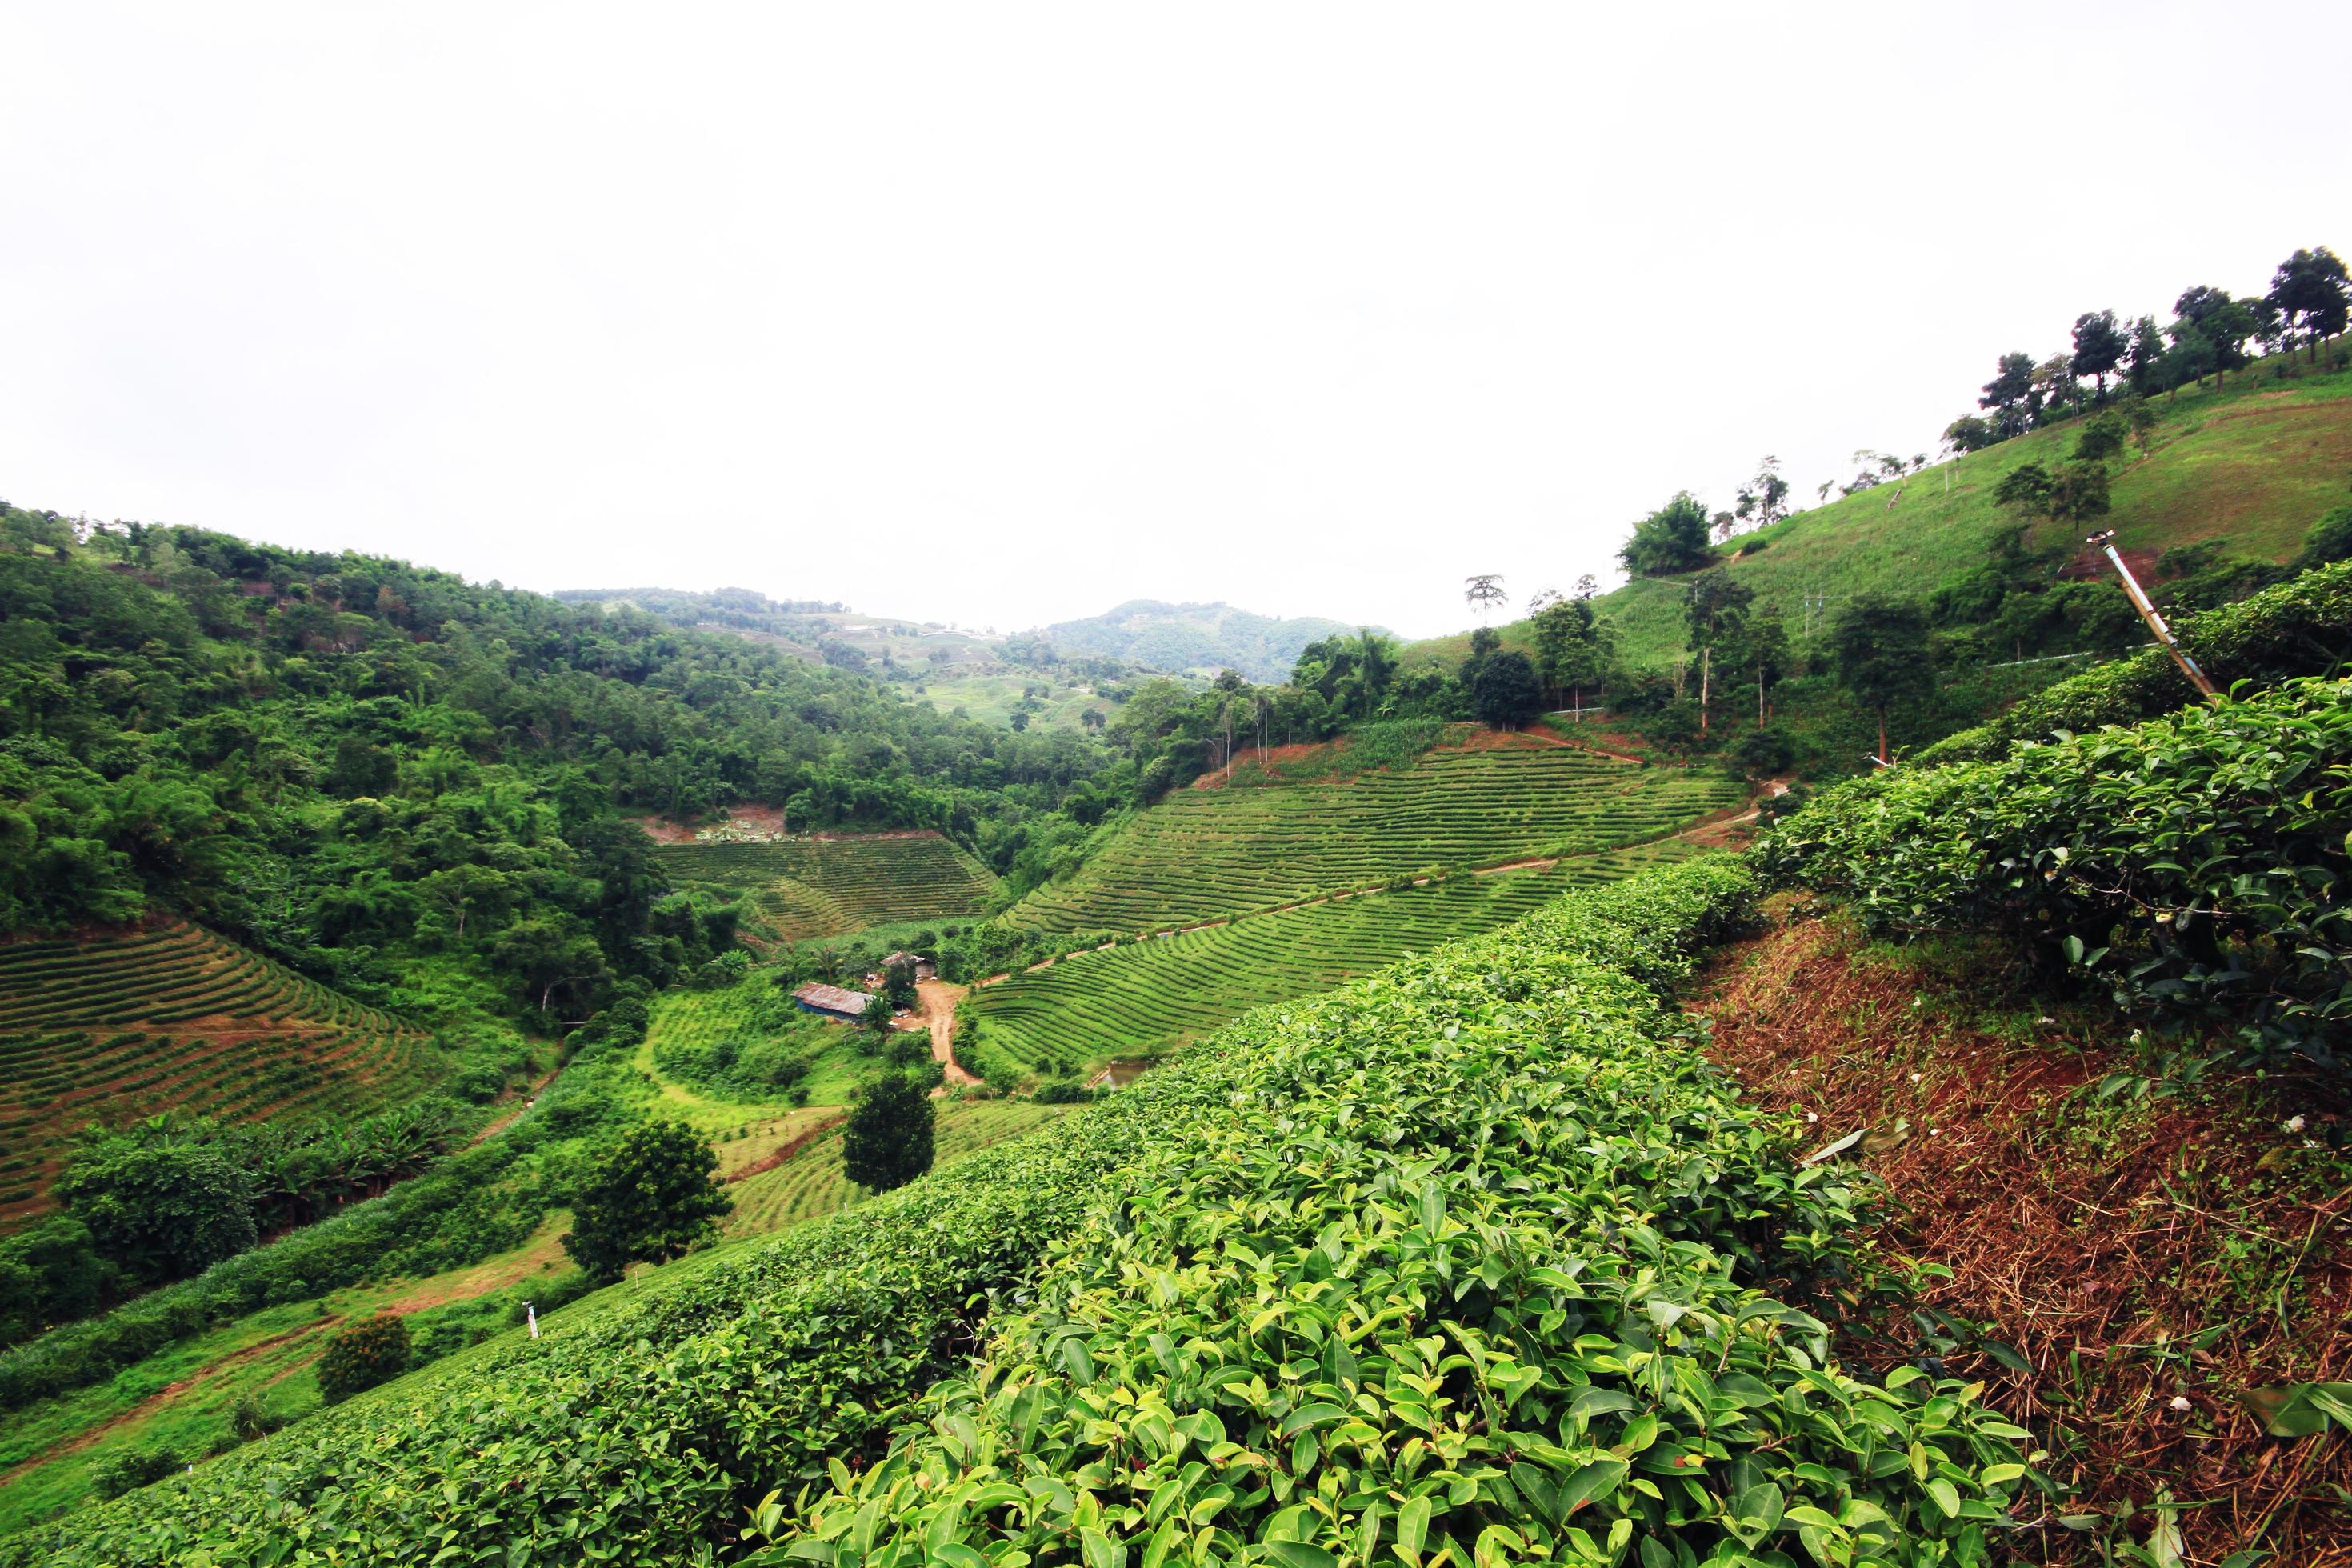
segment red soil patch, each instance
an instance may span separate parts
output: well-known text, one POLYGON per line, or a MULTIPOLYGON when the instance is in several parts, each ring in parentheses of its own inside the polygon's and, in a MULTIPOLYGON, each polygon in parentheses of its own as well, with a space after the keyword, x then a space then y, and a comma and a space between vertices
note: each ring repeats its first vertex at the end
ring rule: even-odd
MULTIPOLYGON (((2103 1013, 2033 1022, 1978 1011, 2000 966, 1988 959, 1967 989, 1916 963, 1868 955, 1832 923, 1811 919, 1730 951, 1690 1005, 1716 1020, 1710 1053, 1768 1107, 1816 1116, 1801 1131, 1822 1143, 1863 1127, 1902 1137, 1865 1161, 1893 1201, 1880 1235, 1886 1247, 1952 1271, 1920 1280, 1920 1302, 1977 1323, 2021 1353, 2033 1371, 2016 1373, 1974 1349, 1957 1353, 1956 1373, 1988 1381, 1991 1399, 2035 1428, 2054 1479, 2079 1489, 2065 1510, 2147 1506, 2169 1490, 2194 1563, 2259 1547, 2276 1563, 2352 1564, 2352 1435, 2274 1441, 2238 1402, 2245 1389, 2352 1377, 2352 1198, 2326 1141, 2345 1132, 2344 1106, 2315 1076, 2220 1077, 2164 1097, 2130 1092, 2156 1058, 2125 1041, 2129 1026, 2103 1013)), ((1891 1312, 1851 1348, 1855 1359, 1884 1367, 1922 1352, 1911 1318, 1891 1312)), ((2092 1539, 2053 1529, 2038 1540, 2049 1561, 2094 1561, 2092 1539)), ((2142 1510, 2127 1529, 2143 1540, 2155 1516, 2142 1510)))

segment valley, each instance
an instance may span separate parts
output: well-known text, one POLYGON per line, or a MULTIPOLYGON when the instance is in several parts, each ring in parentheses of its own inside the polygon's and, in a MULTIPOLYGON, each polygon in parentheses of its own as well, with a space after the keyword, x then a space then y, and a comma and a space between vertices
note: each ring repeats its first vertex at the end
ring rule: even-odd
POLYGON ((2352 1563, 2351 1050, 2352 345, 2296 300, 2297 253, 2265 308, 2190 293, 2140 360, 2053 368, 2011 354, 1938 462, 1874 454, 1840 499, 1792 506, 1773 461, 1717 516, 1685 491, 1631 525, 1626 581, 1494 616, 1501 573, 1470 578, 1477 631, 1409 643, 1371 626, 1153 599, 1001 637, 739 589, 523 592, 386 558, 0 505, 0 1568, 598 1562, 856 1568, 1957 1568, 2352 1563), (2168 618, 2144 617, 2077 542, 2098 524, 2168 618))

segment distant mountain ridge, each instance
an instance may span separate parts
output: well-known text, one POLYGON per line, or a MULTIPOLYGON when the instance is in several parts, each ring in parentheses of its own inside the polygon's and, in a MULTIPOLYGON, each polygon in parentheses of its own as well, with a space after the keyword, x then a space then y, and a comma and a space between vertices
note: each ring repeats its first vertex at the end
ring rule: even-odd
POLYGON ((1125 602, 1097 616, 1052 624, 1032 633, 1065 654, 1115 658, 1163 669, 1213 671, 1229 668, 1257 682, 1277 681, 1288 676, 1301 649, 1319 638, 1357 629, 1348 623, 1315 616, 1284 617, 1264 616, 1223 603, 1175 603, 1140 599, 1125 602))

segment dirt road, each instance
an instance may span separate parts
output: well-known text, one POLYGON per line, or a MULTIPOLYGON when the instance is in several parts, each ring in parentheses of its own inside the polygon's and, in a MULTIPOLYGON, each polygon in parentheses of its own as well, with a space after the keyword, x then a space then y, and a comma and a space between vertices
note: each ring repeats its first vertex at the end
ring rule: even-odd
POLYGON ((932 1057, 942 1065, 948 1084, 976 1084, 982 1081, 958 1065, 952 1050, 953 1016, 956 1005, 966 993, 967 988, 935 979, 919 982, 917 990, 930 1028, 932 1057))

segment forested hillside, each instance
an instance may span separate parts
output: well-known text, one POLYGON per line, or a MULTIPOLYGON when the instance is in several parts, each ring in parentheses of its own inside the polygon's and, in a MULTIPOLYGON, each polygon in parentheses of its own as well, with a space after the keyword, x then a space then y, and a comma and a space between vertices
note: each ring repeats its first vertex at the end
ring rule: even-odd
POLYGON ((432 1011, 438 984, 459 1001, 526 1008, 541 1019, 586 1016, 619 982, 661 983, 731 942, 731 915, 671 893, 632 810, 690 816, 738 801, 784 802, 805 826, 939 829, 1008 863, 1033 824, 1052 821, 1058 798, 1108 760, 1079 735, 1021 736, 947 718, 863 678, 633 613, 583 609, 377 558, 283 551, 194 529, 97 526, 9 508, 0 566, 0 664, 9 680, 0 770, 7 838, 0 861, 0 926, 53 931, 179 912, 370 1000, 432 1011))

